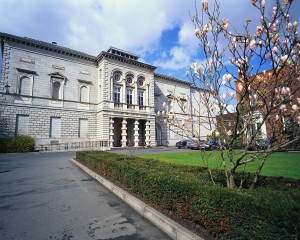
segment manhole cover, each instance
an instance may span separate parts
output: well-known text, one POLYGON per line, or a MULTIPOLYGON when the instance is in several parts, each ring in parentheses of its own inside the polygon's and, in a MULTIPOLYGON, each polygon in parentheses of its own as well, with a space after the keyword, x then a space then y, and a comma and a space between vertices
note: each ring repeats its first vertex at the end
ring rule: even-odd
POLYGON ((51 184, 60 185, 66 185, 71 184, 69 183, 76 181, 74 180, 63 179, 60 179, 50 182, 51 184))

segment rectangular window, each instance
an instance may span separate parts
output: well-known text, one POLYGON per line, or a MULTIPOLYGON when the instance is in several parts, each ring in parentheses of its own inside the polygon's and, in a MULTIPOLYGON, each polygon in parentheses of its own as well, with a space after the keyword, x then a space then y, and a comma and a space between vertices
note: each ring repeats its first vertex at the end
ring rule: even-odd
POLYGON ((27 115, 17 115, 16 124, 16 134, 17 136, 22 135, 28 135, 29 118, 29 116, 27 115))
POLYGON ((140 106, 144 106, 144 92, 143 91, 139 91, 138 94, 138 105, 140 106))
POLYGON ((114 90, 114 102, 116 103, 120 103, 120 87, 115 87, 114 90))
POLYGON ((128 105, 132 105, 132 96, 133 90, 131 89, 127 89, 127 103, 128 105))
POLYGON ((79 138, 87 138, 88 136, 88 119, 79 119, 79 138))
POLYGON ((53 138, 60 138, 61 134, 61 118, 57 117, 51 117, 50 128, 50 137, 53 138))

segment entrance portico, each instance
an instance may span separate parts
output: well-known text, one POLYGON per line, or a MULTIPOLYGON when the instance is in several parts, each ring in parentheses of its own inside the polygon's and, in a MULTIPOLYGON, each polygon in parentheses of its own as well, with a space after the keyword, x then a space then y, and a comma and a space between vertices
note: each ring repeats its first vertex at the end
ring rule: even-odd
POLYGON ((150 121, 142 119, 122 118, 116 117, 114 118, 110 118, 110 131, 109 129, 110 135, 110 147, 124 147, 131 146, 135 147, 144 146, 151 146, 151 134, 150 121))

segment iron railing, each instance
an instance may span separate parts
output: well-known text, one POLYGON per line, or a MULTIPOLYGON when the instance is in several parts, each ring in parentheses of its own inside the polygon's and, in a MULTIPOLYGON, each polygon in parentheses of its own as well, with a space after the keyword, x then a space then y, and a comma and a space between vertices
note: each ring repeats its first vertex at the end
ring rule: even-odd
POLYGON ((105 140, 106 141, 100 140, 102 141, 88 141, 74 142, 70 142, 50 144, 42 144, 36 145, 35 150, 38 151, 61 151, 84 150, 101 150, 104 148, 108 148, 109 146, 109 141, 105 140))

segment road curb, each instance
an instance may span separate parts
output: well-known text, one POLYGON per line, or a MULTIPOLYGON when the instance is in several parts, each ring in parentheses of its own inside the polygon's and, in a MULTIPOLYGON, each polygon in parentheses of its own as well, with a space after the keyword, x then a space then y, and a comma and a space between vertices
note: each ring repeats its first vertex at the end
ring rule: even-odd
POLYGON ((178 240, 205 240, 184 227, 156 210, 143 202, 122 189, 88 168, 74 159, 71 159, 71 161, 92 177, 95 179, 112 192, 126 203, 141 215, 147 219, 173 239, 178 240))

